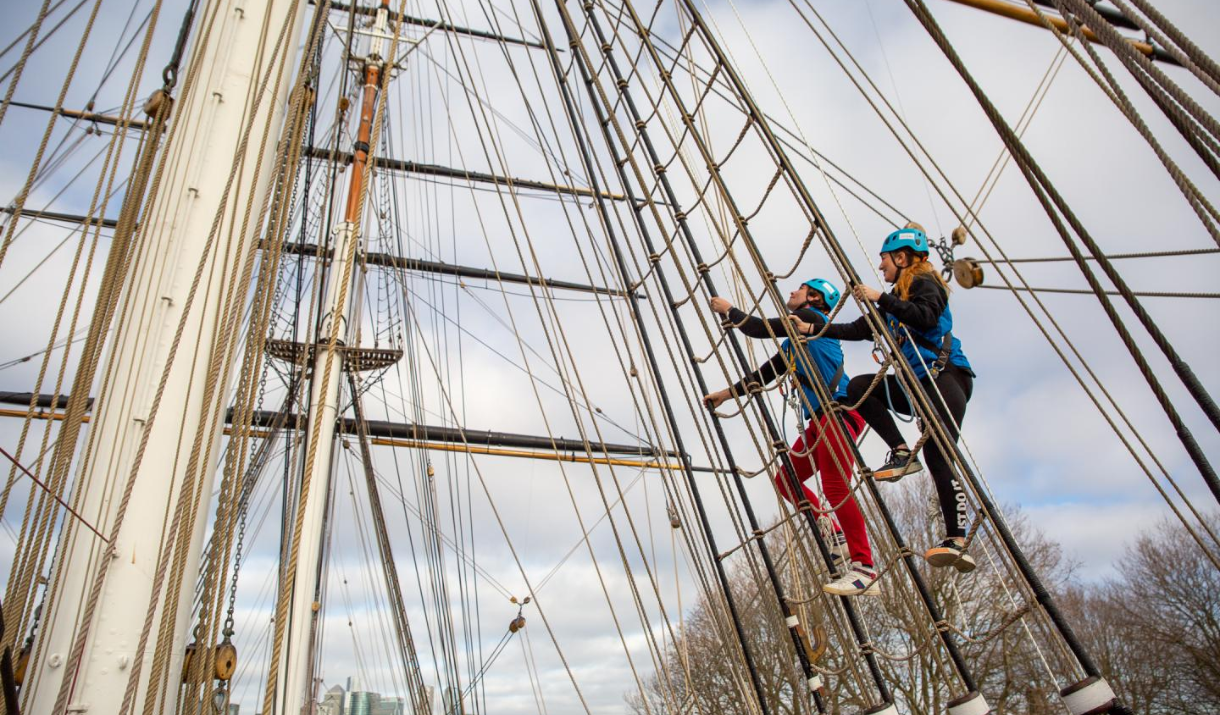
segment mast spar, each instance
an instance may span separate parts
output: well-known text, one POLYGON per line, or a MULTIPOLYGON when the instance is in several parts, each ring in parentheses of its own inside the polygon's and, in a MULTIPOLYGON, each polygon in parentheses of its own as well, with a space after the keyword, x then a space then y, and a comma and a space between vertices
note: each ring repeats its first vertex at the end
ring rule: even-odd
POLYGON ((335 425, 338 418, 340 388, 345 370, 358 368, 344 364, 348 345, 360 332, 352 327, 358 324, 363 273, 355 268, 355 259, 362 246, 361 223, 377 108, 389 53, 389 0, 381 0, 371 30, 357 32, 371 36, 369 54, 361 62, 362 92, 358 130, 354 146, 343 222, 335 229, 322 311, 312 350, 313 361, 308 445, 292 543, 281 577, 289 583, 281 586, 276 623, 276 637, 284 640, 280 656, 271 666, 276 688, 268 691, 263 711, 297 715, 312 701, 312 685, 322 598, 320 576, 328 498, 335 460, 335 425), (283 608, 287 608, 286 631, 281 630, 283 608))
POLYGON ((241 269, 258 251, 257 222, 242 223, 242 212, 263 205, 275 173, 265 169, 276 157, 306 3, 209 0, 197 16, 206 20, 213 41, 195 44, 159 167, 166 168, 146 212, 139 218, 140 197, 126 203, 118 225, 139 223, 112 330, 116 337, 107 359, 109 372, 101 385, 74 501, 109 538, 108 542, 68 524, 58 545, 39 634, 22 694, 24 712, 142 712, 150 700, 175 691, 189 633, 191 600, 168 596, 164 568, 171 558, 180 573, 196 573, 208 519, 202 518, 212 494, 229 386, 235 374, 232 364, 211 370, 232 344, 231 297, 242 290, 241 269), (189 335, 189 348, 179 348, 183 335, 189 335), (166 643, 155 635, 172 634, 166 643))

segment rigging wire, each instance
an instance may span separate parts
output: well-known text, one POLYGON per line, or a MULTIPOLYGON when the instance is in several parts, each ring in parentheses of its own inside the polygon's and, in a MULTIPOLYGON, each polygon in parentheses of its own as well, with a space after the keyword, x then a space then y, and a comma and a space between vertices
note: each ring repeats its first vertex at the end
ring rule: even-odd
MULTIPOLYGON (((1208 292, 1142 291, 1133 291, 1132 295, 1140 297, 1190 299, 1220 299, 1220 293, 1208 292)), ((1089 289, 1082 289, 1035 287, 1015 287, 980 285, 974 287, 994 290, 1019 291, 1046 293, 1090 295, 1096 296, 1096 291, 1089 289)), ((1104 295, 1124 295, 1119 291, 1112 291, 1106 290, 1104 295)))
MULTIPOLYGON (((1047 319, 1085 370, 1093 380, 1136 439, 1156 463, 1163 476, 1175 489, 1195 515, 1201 525, 1206 526, 1169 472, 1164 468, 1146 443, 1140 431, 1134 428, 1126 415, 1100 380, 1055 319, 1053 314, 1041 302, 1035 293, 1031 294, 1038 306, 1045 314, 1047 319)), ((1144 465, 1142 461, 1135 453, 1126 436, 1121 433, 1112 418, 1102 410, 1102 406, 1089 387, 1085 384, 1075 368, 1068 360, 1058 345, 1056 345, 1042 323, 1019 295, 1015 294, 1023 307, 1036 325, 1081 386, 1103 415, 1111 427, 1156 488, 1167 501, 1171 509, 1179 519, 1183 519, 1184 526, 1194 536, 1194 530, 1190 524, 1186 523, 1174 504, 1168 501, 1168 497, 1144 465)), ((929 157, 931 166, 944 178, 949 189, 960 202, 965 203, 965 199, 947 179, 944 172, 939 166, 935 160, 929 157)), ((978 226, 984 236, 992 242, 1001 256, 1006 257, 1002 247, 980 222, 978 226)), ((1019 271, 1013 266, 1009 266, 1024 286, 1028 289, 1029 285, 1019 271)), ((850 59, 850 53, 829 27, 827 28, 850 59)), ((963 219, 960 215, 958 220, 969 221, 974 221, 978 218, 972 214, 963 219)), ((825 20, 822 20, 816 9, 809 5, 809 10, 825 24, 825 20)), ((860 68, 858 63, 852 62, 867 80, 869 75, 860 68)), ((1003 271, 999 273, 1007 285, 1011 285, 1010 281, 1003 271)), ((986 246, 979 244, 989 259, 990 254, 986 246)), ((917 138, 912 135, 913 140, 922 150, 922 146, 917 138)), ((813 27, 806 19, 806 24, 814 31, 813 27)), ((914 160, 914 154, 908 148, 908 152, 914 160)), ((1075 53, 1069 45, 1068 51, 1075 53)), ((942 192, 942 199, 948 200, 942 192)), ((823 45, 829 49, 828 45, 823 41, 823 45)), ((881 99, 884 103, 884 95, 881 99)), ((1199 537, 1195 536, 1197 542, 1199 537)))
MULTIPOLYGON (((16 36, 3 50, 0 50, 0 59, 6 55, 23 39, 34 29, 31 25, 16 36)), ((57 0, 55 4, 48 10, 47 15, 51 14, 58 10, 66 0, 57 0)), ((81 0, 76 7, 76 8, 69 12, 69 17, 81 6, 88 0, 81 0)), ((53 34, 54 30, 51 30, 47 36, 53 34)), ((0 82, 7 77, 0 77, 0 82)))
POLYGON ((1215 498, 1220 502, 1220 480, 1176 408, 1168 399, 1161 384, 1116 312, 1068 231, 1068 227, 1097 260, 1106 276, 1122 294, 1128 306, 1169 361, 1176 375, 1215 427, 1220 428, 1220 410, 1189 367, 1154 323, 1130 290, 1033 159, 968 72, 921 0, 904 0, 969 87, 1005 143, 1018 161, 1018 165, 1076 262, 1157 399, 1215 498))
MULTIPOLYGON (((500 150, 494 145, 498 138, 497 136, 497 132, 495 132, 494 124, 489 121, 487 123, 490 129, 490 139, 493 143, 493 147, 498 154, 500 150)), ((611 615, 614 616, 614 606, 610 603, 608 598, 608 606, 610 606, 611 615)), ((528 230, 526 227, 522 227, 524 233, 527 240, 528 240, 528 230)), ((632 661, 630 653, 627 653, 627 659, 630 666, 632 661)), ((594 557, 591 552, 589 557, 594 559, 594 565, 597 564, 597 559, 596 561, 594 557)), ((576 684, 574 680, 572 685, 577 687, 577 692, 580 693, 580 689, 576 684)), ((506 305, 506 307, 509 307, 509 314, 511 318, 511 306, 506 305)), ((580 512, 577 511, 577 519, 580 519, 580 512)), ((503 166, 503 159, 498 159, 503 166)), ((615 615, 616 629, 617 627, 617 618, 615 615)), ((620 639, 622 638, 621 633, 621 628, 619 628, 620 634, 620 639)), ((476 55, 475 60, 477 64, 478 58, 476 55)), ((472 111, 475 110, 475 107, 471 106, 472 111)), ((460 46, 459 44, 458 48, 460 53, 461 51, 460 46)), ((517 77, 516 71, 514 71, 514 76, 517 77)), ((510 59, 510 67, 513 65, 510 59)), ((512 191, 510 187, 510 193, 516 193, 512 191)), ((605 588, 603 580, 603 592, 605 588)), ((536 389, 536 400, 537 398, 537 387, 536 389)), ((600 579, 600 571, 598 571, 599 575, 599 581, 600 579)), ((520 84, 520 79, 517 79, 517 83, 518 81, 520 84)), ((487 149, 484 149, 484 153, 486 153, 487 149)), ((632 669, 634 672, 634 667, 632 664, 632 669)), ((538 122, 535 119, 531 121, 538 122)), ((528 361, 526 356, 527 364, 528 366, 528 361)), ((565 477, 565 484, 566 482, 566 475, 565 477)), ((488 157, 489 161, 490 159, 489 155, 488 157)), ((514 332, 519 332, 518 330, 514 332)), ((520 245, 519 250, 520 252, 520 245)), ((583 694, 582 699, 583 701, 583 694)), ((505 58, 508 59, 508 57, 505 58)), ((537 128, 537 122, 536 126, 537 128)), ((503 199, 500 200, 503 201, 503 199)), ((638 677, 637 680, 638 683, 638 677)), ((549 432, 549 427, 548 430, 549 432)))
MULTIPOLYGON (((1107 260, 1141 259, 1151 258, 1184 257, 1203 255, 1212 255, 1220 253, 1220 248, 1199 248, 1158 251, 1122 253, 1110 253, 1104 254, 1107 260)), ((1066 262, 1076 260, 1071 256, 1057 256, 1053 257, 1028 257, 995 259, 987 258, 975 260, 980 263, 998 263, 1007 264, 1030 263, 1066 262)), ((1086 256, 1084 260, 1095 261, 1098 260, 1091 256, 1086 256)))
MULTIPOLYGON (((122 47, 120 52, 120 45, 116 44, 112 50, 111 55, 105 64, 102 76, 87 102, 85 107, 91 107, 119 64, 134 45, 140 34, 153 17, 158 5, 154 4, 134 30, 131 37, 122 47)), ((120 43, 130 28, 141 0, 138 0, 132 4, 131 10, 118 36, 120 43)))
MULTIPOLYGON (((568 112, 568 118, 569 126, 574 128, 579 122, 574 122, 572 116, 573 116, 571 112, 568 112)), ((638 547, 639 543, 638 534, 636 534, 634 525, 632 528, 632 535, 635 537, 638 547)), ((529 241, 529 234, 527 230, 522 232, 526 240, 529 241)), ((562 338, 562 325, 558 325, 556 326, 560 333, 562 338)), ((535 6, 535 17, 538 19, 539 15, 535 6)), ((629 514, 628 519, 629 524, 631 523, 629 514)), ((548 110, 548 119, 550 114, 548 110)), ((554 63, 552 63, 552 67, 554 67, 554 63)), ((616 487, 617 485, 617 478, 616 480, 616 487)), ((553 119, 552 121, 552 127, 553 125, 553 119)), ((654 582, 654 588, 655 586, 655 580, 654 582)), ((603 496, 603 501, 605 498, 603 496)), ((613 470, 610 471, 613 473, 613 470)), ((630 658, 629 661, 630 664, 630 658)), ((596 424, 595 427, 596 429, 596 424)), ((621 550, 621 545, 620 548, 621 550)), ((655 650, 654 653, 655 655, 655 650)))
MULTIPOLYGON (((888 56, 885 44, 882 40, 872 6, 872 0, 865 0, 863 4, 867 12, 878 50, 881 55, 898 111, 898 116, 907 124, 907 116, 888 56)), ((930 211, 937 226, 938 233, 944 236, 945 232, 940 222, 940 216, 933 195, 928 177, 920 173, 921 180, 930 211)))
MULTIPOLYGON (((451 382, 451 375, 454 374, 449 371, 443 371, 445 374, 445 383, 448 387, 448 389, 443 391, 453 395, 454 390, 453 387, 453 382, 451 382)), ((434 343, 438 344, 442 343, 442 340, 438 340, 435 333, 433 333, 433 337, 434 343)), ((565 388, 571 392, 572 388, 565 378, 565 388)), ((461 410, 462 422, 465 422, 465 413, 466 415, 465 408, 461 410)), ((461 388, 462 397, 466 398, 465 397, 466 391, 465 386, 461 388)), ((550 298, 545 298, 548 302, 556 300, 553 295, 548 297, 550 298)), ((492 659, 482 659, 483 663, 489 663, 490 660, 494 660, 494 655, 492 659)), ((508 295, 509 293, 501 289, 501 293, 508 295)), ((475 686, 475 682, 471 681, 470 686, 471 687, 475 686)), ((439 527, 436 527, 436 533, 443 533, 439 531, 439 527)), ((417 404, 422 404, 422 400, 417 400, 417 404)), ((539 584, 539 589, 543 585, 539 584)), ((459 292, 454 291, 455 294, 459 292)), ((442 283, 441 281, 437 283, 442 283)), ((558 372, 558 370, 555 371, 558 372)), ((455 417, 456 420, 456 414, 455 417)), ((630 489, 630 487, 627 488, 630 489)))

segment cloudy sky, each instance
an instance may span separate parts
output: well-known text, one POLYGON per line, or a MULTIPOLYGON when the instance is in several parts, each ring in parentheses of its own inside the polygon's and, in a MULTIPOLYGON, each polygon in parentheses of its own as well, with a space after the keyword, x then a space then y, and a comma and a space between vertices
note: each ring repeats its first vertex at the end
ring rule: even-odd
MULTIPOLYGON (((630 587, 648 590, 649 568, 671 621, 699 594, 686 555, 668 524, 663 483, 654 471, 600 470, 515 459, 431 453, 443 565, 428 550, 421 455, 378 448, 376 456, 396 557, 428 682, 441 685, 439 602, 453 622, 463 678, 487 662, 517 609, 508 599, 533 594, 525 635, 512 638, 481 681, 490 712, 579 712, 621 712, 634 667, 646 675, 652 668, 630 587), (580 540, 616 497, 616 485, 627 493, 626 505, 580 540), (449 593, 437 594, 432 570, 445 572, 449 593), (561 653, 581 691, 572 688, 561 653)), ((602 416, 578 420, 615 443, 647 436, 653 392, 633 393, 622 359, 643 360, 637 343, 603 321, 626 318, 625 305, 560 294, 553 313, 538 311, 524 288, 469 281, 464 288, 423 274, 397 280, 378 274, 366 312, 414 345, 414 353, 368 392, 371 417, 576 438, 577 420, 557 388, 576 383, 602 416)), ((1105 579, 1131 538, 1170 512, 1014 298, 1002 291, 956 289, 953 295, 955 329, 979 375, 963 438, 998 500, 1022 511, 1078 563, 1077 579, 1105 579)), ((585 181, 543 53, 432 34, 412 53, 389 99, 388 152, 396 157, 578 185, 585 181), (489 123, 503 140, 503 166, 485 149, 489 123), (543 128, 551 160, 537 148, 532 122, 543 128), (495 119, 475 118, 474 106, 495 109, 495 119), (466 77, 476 101, 453 78, 466 77)), ((760 107, 911 219, 944 236, 957 220, 788 2, 716 2, 703 6, 760 107)), ((1111 252, 1205 248, 1213 244, 1154 155, 1071 59, 1061 69, 1026 133, 1026 144, 1104 250, 1111 252)), ((399 209, 370 239, 377 250, 598 284, 607 280, 595 267, 607 251, 592 204, 526 197, 518 219, 493 193, 400 177, 377 184, 399 209)), ((1002 145, 962 83, 901 0, 812 3, 962 194, 975 196, 1002 145)), ((365 688, 388 692, 400 689, 380 572, 373 559, 361 471, 348 450, 337 468, 321 674, 327 688, 354 675, 365 688)), ((1164 465, 1199 507, 1215 509, 1207 489, 1093 297, 1047 294, 1043 300, 1164 465)), ((1011 123, 1017 122, 1060 46, 1041 31, 940 0, 928 2, 974 75, 1011 123)), ((27 222, 0 270, 0 320, 7 336, 0 365, 43 349, 75 239, 33 270, 69 233, 63 226, 27 222)), ((266 478, 252 506, 237 623, 242 662, 234 698, 252 713, 265 669, 266 625, 278 541, 279 485, 266 478)), ((131 55, 111 52, 130 38, 152 3, 108 0, 102 8, 89 53, 65 99, 66 107, 116 108, 132 70, 131 55)), ((980 214, 995 239, 1013 257, 1063 256, 1065 248, 1019 173, 1009 166, 980 214)), ((1144 305, 1209 391, 1220 391, 1213 300, 1145 299, 1144 305)), ((803 162, 797 168, 858 271, 868 277, 889 224, 803 162)), ((103 139, 62 122, 53 139, 74 150, 37 190, 30 204, 70 213, 85 212, 103 139)), ((1122 276, 1138 291, 1211 291, 1219 258, 1211 256, 1121 262, 1122 276)), ((47 115, 13 106, 0 129, 0 199, 11 201, 23 184, 47 115)), ((34 55, 14 100, 53 105, 81 28, 82 10, 34 55)), ((778 273, 793 266, 804 231, 798 213, 782 204, 750 224, 760 255, 778 273)), ((450 4, 444 17, 456 23, 535 38, 540 32, 527 3, 450 4)), ((1216 181, 1127 77, 1121 76, 1149 125, 1207 196, 1220 196, 1216 181)), ((1132 327, 1157 373, 1207 454, 1220 454, 1220 439, 1176 381, 1155 346, 1132 327)), ((1220 6, 1164 0, 1157 5, 1214 56, 1220 54, 1220 6)), ((731 168, 734 193, 757 200, 769 177, 766 158, 749 143, 731 168)), ((667 367, 662 372, 696 462, 705 462, 692 414, 697 394, 667 367)), ((1024 268, 1033 287, 1081 288, 1085 283, 1073 265, 1061 262, 1024 268)), ((712 102, 704 119, 712 145, 724 151, 737 135, 732 113, 712 102)), ((169 53, 183 3, 166 3, 149 66, 159 68, 169 53)), ((0 370, 2 389, 27 392, 37 376, 38 358, 0 370)), ((28 0, 13 8, 0 38, 4 46, 26 27, 38 4, 28 0)), ((778 513, 773 492, 761 477, 748 486, 763 521, 778 513)), ((1165 70, 1215 115, 1220 103, 1182 69, 1165 70)), ((797 276, 837 276, 816 244, 798 267, 797 276)), ((744 465, 758 468, 747 429, 731 423, 730 437, 744 465)), ((721 550, 733 542, 735 531, 722 501, 711 506, 721 550)), ((0 535, 0 553, 8 563, 21 512, 10 505, 0 535)), ((711 348, 698 327, 704 295, 682 312, 700 352, 711 348)), ((871 369, 868 344, 846 346, 849 374, 871 369)), ((668 3, 658 17, 657 32, 673 40, 683 31, 668 3)), ((16 445, 20 422, 0 423, 0 444, 16 445)), ((335 106, 334 71, 324 77, 320 105, 335 106)), ((700 241, 710 255, 718 241, 702 217, 700 241)), ((861 447, 867 460, 881 459, 884 449, 874 437, 861 447)), ((432 2, 407 11, 428 18, 442 15, 432 2)), ((158 69, 146 72, 142 95, 159 85, 158 69)), ((713 275, 721 287, 734 284, 721 265, 713 275)), ((561 33, 554 7, 547 7, 550 32, 561 33)), ((0 72, 17 60, 12 50, 0 58, 0 72)), ((646 306, 663 302, 645 287, 646 306)), ((655 597, 645 611, 659 623, 655 597)), ((720 492, 708 476, 709 501, 720 492)), ((713 388, 725 380, 708 368, 713 388)), ((962 253, 981 255, 973 241, 962 253)))

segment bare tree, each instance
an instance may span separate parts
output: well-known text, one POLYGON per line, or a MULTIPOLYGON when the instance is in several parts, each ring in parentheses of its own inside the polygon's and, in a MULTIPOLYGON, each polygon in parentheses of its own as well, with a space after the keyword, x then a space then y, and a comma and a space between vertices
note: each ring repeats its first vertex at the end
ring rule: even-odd
MULTIPOLYGON (((958 641, 995 713, 1059 713, 1054 681, 1046 676, 1025 631, 1012 625, 1020 607, 1003 599, 1002 573, 986 567, 964 578, 951 570, 920 567, 948 622, 974 638, 958 641)), ((878 654, 879 668, 905 713, 940 715, 956 693, 943 650, 936 641, 925 611, 900 575, 900 564, 883 577, 881 598, 855 597, 870 642, 878 654)), ((667 703, 682 703, 678 712, 743 714, 756 710, 742 701, 753 698, 733 650, 724 645, 707 600, 700 600, 687 617, 685 632, 667 654, 668 681, 654 674, 649 681, 647 702, 636 694, 626 696, 633 713, 673 713, 667 703)), ((789 636, 769 585, 759 579, 739 552, 732 564, 733 588, 771 712, 795 714, 810 711, 789 636)), ((826 672, 822 694, 828 713, 855 712, 876 702, 875 690, 849 633, 831 638, 830 648, 816 664, 826 672)), ((907 541, 912 545, 931 544, 940 537, 937 510, 928 480, 910 480, 897 488, 885 488, 883 495, 907 541)), ((1059 578, 1051 587, 1063 586, 1072 571, 1058 546, 1033 529, 1017 510, 1009 510, 1009 523, 1037 571, 1059 578)), ((768 538, 789 595, 806 601, 827 577, 826 573, 795 573, 791 568, 789 535, 778 529, 768 538)), ((805 616, 811 627, 820 623, 833 632, 821 599, 812 599, 805 616)), ((794 535, 810 542, 802 524, 794 535)))
MULTIPOLYGON (((686 616, 679 642, 668 647, 666 655, 668 678, 659 673, 649 677, 646 684, 647 701, 634 691, 627 693, 626 699, 632 712, 640 715, 671 713, 675 703, 679 712, 712 715, 753 715, 758 712, 753 691, 737 644, 727 642, 723 636, 727 614, 717 612, 706 598, 701 598, 686 616)), ((771 712, 786 715, 799 715, 809 712, 803 697, 794 697, 804 686, 791 658, 791 640, 769 586, 756 580, 748 568, 739 568, 730 573, 730 583, 748 641, 746 645, 753 659, 771 712)))
MULTIPOLYGON (((1200 715, 1220 712, 1220 575, 1181 524, 1166 522, 1137 538, 1119 563, 1119 576, 1101 584, 1073 589, 1065 599, 1066 610, 1081 624, 1079 632, 1099 661, 1099 667, 1131 710, 1142 715, 1200 715)), ((1220 528, 1220 518, 1213 516, 1208 520, 1214 532, 1220 528)))

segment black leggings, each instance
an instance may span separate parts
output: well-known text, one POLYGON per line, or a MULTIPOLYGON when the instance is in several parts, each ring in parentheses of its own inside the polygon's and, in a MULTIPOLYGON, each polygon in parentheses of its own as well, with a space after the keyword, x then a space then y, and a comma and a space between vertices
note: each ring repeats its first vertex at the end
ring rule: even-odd
MULTIPOLYGON (((934 437, 930 437, 923 447, 924 459, 935 483, 948 537, 965 536, 969 523, 966 507, 966 499, 951 464, 942 453, 934 437)), ((879 384, 859 407, 858 412, 892 450, 905 442, 890 410, 906 415, 913 414, 912 408, 895 375, 887 375, 883 384, 879 384)), ((970 373, 954 365, 949 365, 936 377, 936 386, 944 399, 943 404, 927 377, 921 383, 939 414, 946 431, 955 443, 958 437, 958 427, 962 422, 968 401, 972 393, 973 379, 970 373), (946 406, 952 419, 945 414, 946 406)), ((859 401, 873 380, 875 375, 860 375, 851 379, 847 388, 848 402, 853 404, 859 401)))

